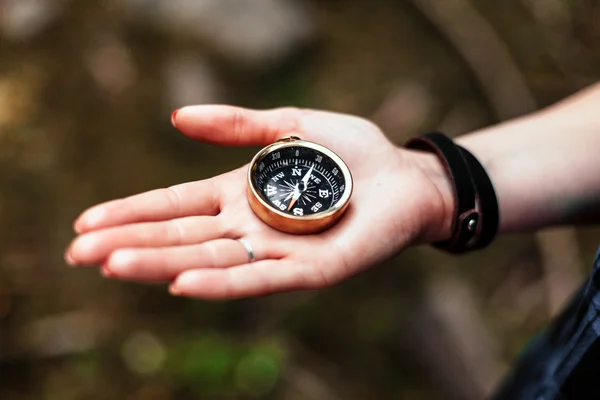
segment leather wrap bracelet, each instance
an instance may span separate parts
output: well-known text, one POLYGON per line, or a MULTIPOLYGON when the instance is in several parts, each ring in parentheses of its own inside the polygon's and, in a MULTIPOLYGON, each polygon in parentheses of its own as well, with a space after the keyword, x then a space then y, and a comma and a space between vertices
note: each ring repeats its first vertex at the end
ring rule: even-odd
POLYGON ((436 247, 457 254, 484 248, 492 242, 496 235, 499 224, 499 217, 498 204, 495 191, 487 173, 484 168, 474 155, 464 148, 455 144, 451 138, 439 132, 433 132, 409 140, 404 146, 407 148, 435 153, 440 160, 449 178, 453 188, 454 208, 452 223, 452 235, 448 240, 432 243, 436 247))

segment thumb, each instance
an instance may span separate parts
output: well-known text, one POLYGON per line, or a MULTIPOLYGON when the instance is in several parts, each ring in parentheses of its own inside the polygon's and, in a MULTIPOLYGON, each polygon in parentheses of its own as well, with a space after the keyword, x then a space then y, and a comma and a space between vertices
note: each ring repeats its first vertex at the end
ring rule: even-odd
POLYGON ((263 145, 271 143, 284 136, 296 133, 300 123, 300 119, 303 113, 301 110, 293 108, 282 108, 267 110, 254 110, 238 107, 222 105, 203 105, 199 106, 188 106, 175 111, 172 116, 172 122, 174 126, 187 136, 193 139, 214 144, 234 146, 263 145))

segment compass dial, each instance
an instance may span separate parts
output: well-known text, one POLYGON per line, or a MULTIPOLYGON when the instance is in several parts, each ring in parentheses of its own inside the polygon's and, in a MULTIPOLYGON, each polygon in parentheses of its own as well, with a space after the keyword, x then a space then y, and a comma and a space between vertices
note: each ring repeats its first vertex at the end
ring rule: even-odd
POLYGON ((331 208, 340 198, 345 189, 345 179, 336 163, 326 155, 313 149, 293 146, 270 153, 258 166, 258 172, 256 176, 256 185, 259 189, 262 198, 274 207, 285 213, 297 216, 301 216, 318 213, 331 208))
POLYGON ((339 156, 325 147, 315 143, 301 140, 295 137, 288 137, 262 149, 252 160, 248 174, 249 184, 248 193, 251 207, 263 221, 277 229, 293 233, 313 233, 328 228, 340 218, 347 206, 352 190, 352 179, 349 169, 339 156))

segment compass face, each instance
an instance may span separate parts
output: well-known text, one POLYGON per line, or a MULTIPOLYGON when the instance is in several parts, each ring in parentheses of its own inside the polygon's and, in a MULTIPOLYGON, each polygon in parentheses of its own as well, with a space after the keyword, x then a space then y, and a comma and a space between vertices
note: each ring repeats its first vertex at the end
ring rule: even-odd
POLYGON ((346 183, 341 167, 331 158, 324 153, 309 147, 293 146, 284 147, 266 154, 258 163, 253 179, 256 190, 267 204, 283 213, 298 217, 307 216, 329 210, 339 202, 346 189, 346 183))

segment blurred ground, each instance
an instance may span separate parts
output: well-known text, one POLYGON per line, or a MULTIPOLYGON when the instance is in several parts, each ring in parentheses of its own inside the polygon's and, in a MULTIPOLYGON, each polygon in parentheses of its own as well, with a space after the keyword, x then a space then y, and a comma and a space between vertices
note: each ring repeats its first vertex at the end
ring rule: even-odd
POLYGON ((217 174, 246 163, 257 149, 228 149, 190 142, 170 127, 170 112, 183 104, 221 102, 258 108, 292 105, 354 113, 374 119, 397 144, 424 130, 443 129, 454 136, 550 104, 600 79, 600 5, 592 1, 531 0, 365 1, 121 0, 0 0, 0 379, 0 399, 343 399, 481 399, 496 383, 532 335, 537 332, 584 277, 600 237, 599 229, 569 229, 500 238, 488 251, 456 258, 426 248, 412 249, 388 263, 330 290, 219 303, 170 298, 163 285, 149 286, 102 279, 96 269, 67 269, 61 257, 72 235, 71 222, 81 210, 97 202, 217 174))

